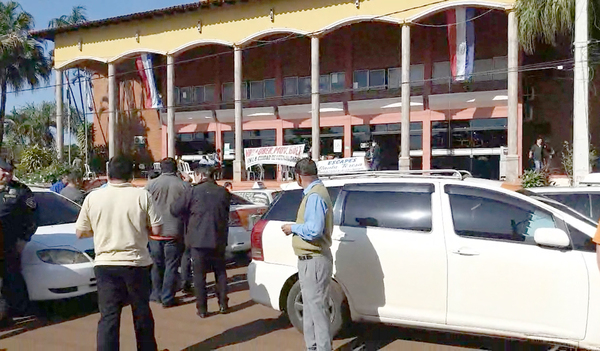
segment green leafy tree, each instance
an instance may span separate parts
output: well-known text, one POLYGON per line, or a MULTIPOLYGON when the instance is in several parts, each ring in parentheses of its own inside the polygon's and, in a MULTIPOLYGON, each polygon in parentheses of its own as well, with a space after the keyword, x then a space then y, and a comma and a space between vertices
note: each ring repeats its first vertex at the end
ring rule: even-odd
POLYGON ((52 28, 56 28, 61 27, 83 23, 88 21, 88 18, 86 14, 87 10, 85 6, 74 6, 70 14, 61 16, 53 19, 49 21, 48 27, 52 28))

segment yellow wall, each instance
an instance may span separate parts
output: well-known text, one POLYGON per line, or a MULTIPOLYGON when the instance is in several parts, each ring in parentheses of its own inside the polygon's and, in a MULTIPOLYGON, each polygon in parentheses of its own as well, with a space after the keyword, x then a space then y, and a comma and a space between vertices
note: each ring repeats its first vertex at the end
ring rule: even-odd
POLYGON ((275 28, 307 33, 317 32, 337 23, 353 17, 379 16, 389 14, 388 18, 401 22, 441 6, 464 5, 500 8, 510 8, 515 0, 478 0, 466 1, 444 0, 361 0, 360 8, 356 8, 354 0, 272 0, 256 2, 241 2, 234 5, 202 9, 191 12, 137 21, 125 22, 120 24, 81 30, 55 35, 55 64, 58 69, 69 65, 75 60, 92 58, 104 62, 111 62, 128 53, 146 51, 164 54, 173 52, 178 48, 187 44, 203 40, 237 44, 257 33, 275 28), (272 7, 275 13, 274 23, 270 21, 269 14, 272 7), (198 33, 197 26, 198 20, 202 20, 202 33, 198 33), (140 34, 139 43, 135 40, 136 32, 140 34), (82 43, 82 51, 78 45, 80 39, 82 43))

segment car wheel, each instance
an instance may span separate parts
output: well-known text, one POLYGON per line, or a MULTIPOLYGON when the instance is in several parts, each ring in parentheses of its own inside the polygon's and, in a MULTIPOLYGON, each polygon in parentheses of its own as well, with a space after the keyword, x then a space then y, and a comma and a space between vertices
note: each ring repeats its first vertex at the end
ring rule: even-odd
MULTIPOLYGON (((333 336, 337 335, 349 320, 348 306, 343 293, 341 289, 337 283, 333 281, 330 288, 330 296, 328 300, 328 306, 330 314, 331 332, 333 336)), ((286 311, 293 326, 301 332, 303 332, 303 304, 301 290, 299 281, 296 281, 288 293, 286 305, 286 311)))

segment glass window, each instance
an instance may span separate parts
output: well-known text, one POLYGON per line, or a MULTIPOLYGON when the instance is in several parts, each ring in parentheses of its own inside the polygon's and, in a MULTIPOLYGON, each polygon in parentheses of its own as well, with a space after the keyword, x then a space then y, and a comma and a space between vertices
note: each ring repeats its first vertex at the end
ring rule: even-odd
POLYGON ((204 87, 200 86, 196 86, 195 88, 194 86, 194 101, 199 104, 203 103, 205 101, 204 94, 204 87))
POLYGON ((600 194, 590 194, 591 199, 591 203, 592 209, 590 218, 597 222, 600 220, 600 194))
POLYGON ((228 102, 233 101, 234 101, 234 84, 235 83, 232 82, 228 83, 224 83, 222 87, 222 101, 228 102))
POLYGON ((576 250, 587 252, 596 252, 596 244, 593 242, 591 237, 578 230, 570 225, 568 225, 568 230, 572 241, 573 247, 576 250))
POLYGON ((331 91, 331 88, 330 75, 321 75, 319 80, 319 84, 320 92, 323 93, 327 93, 331 91))
POLYGON ((392 68, 388 69, 388 85, 390 89, 394 89, 402 87, 401 86, 401 68, 392 68))
POLYGON ((180 140, 184 142, 188 142, 193 140, 194 138, 194 134, 190 133, 182 133, 184 134, 180 134, 180 140))
POLYGON ((342 225, 354 227, 377 227, 418 231, 431 231, 432 227, 431 193, 427 192, 365 191, 351 191, 346 194, 342 225))
POLYGON ((410 65, 410 81, 411 86, 423 86, 424 84, 424 66, 425 65, 421 64, 410 65))
POLYGON ((215 85, 207 85, 205 86, 204 87, 204 101, 207 102, 214 102, 215 98, 214 96, 215 94, 215 85))
POLYGON ((300 95, 310 95, 312 90, 311 79, 311 77, 303 77, 298 79, 298 91, 300 95))
POLYGON ((264 82, 262 81, 254 81, 250 82, 250 98, 251 100, 255 100, 264 99, 264 82))
POLYGON ((452 78, 450 63, 448 60, 444 62, 434 62, 433 67, 433 71, 432 75, 433 83, 437 85, 444 84, 446 85, 450 83, 452 78))
POLYGON ((547 197, 557 201, 571 208, 587 217, 591 216, 591 203, 589 195, 586 193, 577 193, 573 194, 565 193, 560 193, 558 194, 543 194, 547 197))
POLYGON ((353 89, 364 89, 368 88, 368 70, 358 70, 353 72, 353 89))
POLYGON ((298 95, 298 78, 296 77, 286 77, 288 78, 284 78, 284 95, 287 96, 291 96, 298 95))
POLYGON ((247 200, 242 197, 235 194, 231 194, 231 200, 230 204, 233 205, 250 205, 254 204, 252 202, 247 200))
POLYGON ((37 204, 36 217, 38 227, 39 226, 57 225, 61 224, 74 223, 76 222, 80 211, 80 206, 52 192, 34 192, 35 200, 37 204))
MULTIPOLYGON (((295 222, 298 209, 302 200, 303 192, 302 188, 293 190, 282 191, 275 200, 267 212, 262 218, 269 221, 278 221, 295 222)), ((327 190, 334 205, 341 189, 340 187, 328 187, 327 190)))
POLYGON ((521 200, 499 193, 480 189, 446 184, 445 188, 449 196, 455 233, 458 235, 484 239, 503 240, 535 244, 533 237, 536 229, 541 228, 556 228, 555 222, 551 214, 521 200))
POLYGON ((484 81, 488 81, 493 80, 493 75, 492 71, 494 70, 494 63, 493 59, 485 59, 481 60, 475 60, 473 70, 473 82, 484 81))
POLYGON ((182 87, 184 88, 180 88, 181 96, 181 104, 186 105, 191 103, 192 102, 192 98, 191 87, 182 87))
POLYGON ((345 90, 345 73, 343 72, 339 72, 335 73, 331 73, 331 90, 334 92, 341 92, 345 90))
POLYGON ((372 88, 380 88, 385 87, 386 83, 385 80, 386 76, 385 71, 384 69, 380 70, 373 70, 369 71, 369 87, 372 88))
POLYGON ((275 97, 276 95, 276 80, 274 79, 268 79, 264 81, 264 93, 265 97, 269 98, 270 97, 275 97))
POLYGON ((173 94, 174 92, 174 103, 177 107, 178 104, 179 106, 181 101, 180 96, 180 89, 178 87, 174 87, 173 94))
POLYGON ((502 56, 504 57, 494 57, 493 60, 494 71, 493 78, 495 80, 502 80, 506 81, 508 77, 508 60, 507 56, 502 56))

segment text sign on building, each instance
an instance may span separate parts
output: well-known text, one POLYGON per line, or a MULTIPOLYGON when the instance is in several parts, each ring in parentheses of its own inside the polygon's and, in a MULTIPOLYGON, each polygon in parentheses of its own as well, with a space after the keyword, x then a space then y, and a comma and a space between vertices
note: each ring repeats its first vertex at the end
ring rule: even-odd
POLYGON ((244 149, 245 161, 246 168, 259 164, 271 164, 291 166, 295 166, 296 162, 301 158, 304 151, 305 144, 298 144, 300 145, 278 146, 269 147, 249 148, 244 149))
POLYGON ((369 169, 365 157, 350 157, 348 158, 343 158, 339 159, 327 160, 317 162, 318 171, 319 175, 323 175, 340 174, 356 172, 365 171, 369 169))

